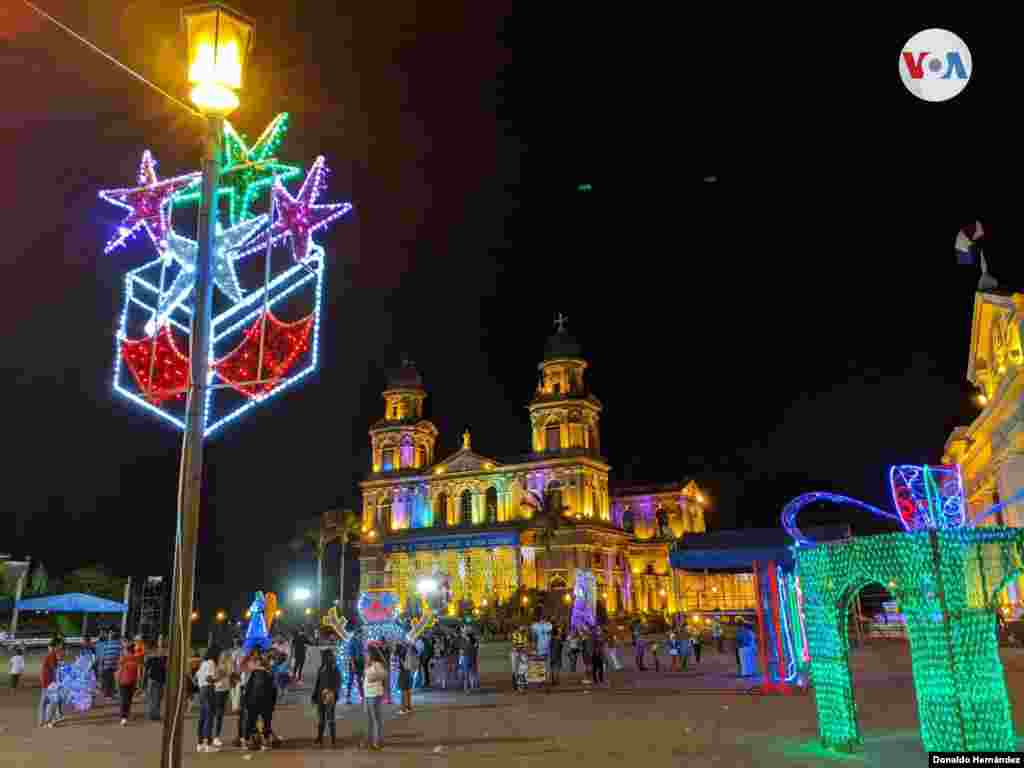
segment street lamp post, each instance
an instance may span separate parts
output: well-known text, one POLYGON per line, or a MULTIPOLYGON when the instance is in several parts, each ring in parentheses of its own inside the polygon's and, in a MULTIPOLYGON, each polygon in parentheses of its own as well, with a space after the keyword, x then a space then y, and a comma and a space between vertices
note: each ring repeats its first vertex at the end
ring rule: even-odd
POLYGON ((192 607, 196 554, 196 541, 202 488, 203 444, 211 339, 212 294, 211 267, 216 229, 216 204, 225 117, 238 106, 245 60, 252 43, 253 24, 249 19, 217 2, 183 9, 182 20, 188 40, 188 80, 192 86, 191 99, 204 115, 205 125, 201 207, 199 211, 195 293, 190 342, 190 363, 191 385, 188 393, 179 485, 179 499, 174 573, 174 587, 168 671, 168 699, 163 736, 161 768, 180 768, 191 649, 192 607))

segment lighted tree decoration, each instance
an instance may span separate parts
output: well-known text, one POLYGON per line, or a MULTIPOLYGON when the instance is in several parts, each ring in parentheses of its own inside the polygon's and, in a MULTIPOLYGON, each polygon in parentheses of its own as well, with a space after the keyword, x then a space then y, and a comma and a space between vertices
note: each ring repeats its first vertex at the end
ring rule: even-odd
MULTIPOLYGON (((313 236, 353 208, 350 203, 320 204, 328 173, 324 157, 317 158, 294 197, 284 184, 302 175, 301 168, 279 162, 275 155, 284 138, 289 116, 279 114, 252 146, 226 121, 219 201, 227 207, 223 227, 219 222, 213 256, 214 310, 212 321, 211 385, 206 396, 206 436, 300 380, 316 369, 326 253, 313 236), (259 214, 254 210, 265 199, 271 210, 259 214), (281 245, 290 245, 290 258, 280 258, 281 245)), ((102 191, 99 197, 128 211, 106 248, 108 253, 131 242, 134 234, 144 229, 155 255, 126 274, 126 293, 118 330, 113 390, 182 429, 189 371, 188 351, 198 245, 182 228, 193 220, 202 189, 198 172, 160 181, 152 154, 143 153, 137 187, 102 191)))
POLYGON ((848 610, 850 601, 866 583, 881 583, 891 591, 907 621, 922 740, 927 751, 1003 752, 1016 750, 1012 713, 998 650, 996 600, 1002 589, 1023 571, 1024 529, 976 526, 1004 506, 1024 499, 1024 491, 968 521, 959 466, 895 466, 890 475, 895 514, 838 494, 808 493, 793 500, 783 509, 782 524, 796 541, 796 554, 820 736, 825 746, 842 750, 855 750, 863 741, 858 722, 849 662, 848 610), (804 507, 822 500, 854 505, 900 523, 905 531, 819 545, 802 534, 796 525, 796 514, 804 507))

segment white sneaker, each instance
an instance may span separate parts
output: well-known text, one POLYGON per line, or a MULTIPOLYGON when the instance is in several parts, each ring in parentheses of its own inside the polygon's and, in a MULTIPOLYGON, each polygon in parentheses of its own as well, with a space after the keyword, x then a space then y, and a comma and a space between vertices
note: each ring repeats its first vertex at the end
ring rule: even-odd
POLYGON ((196 751, 199 753, 204 753, 208 751, 208 748, 206 744, 200 743, 201 744, 197 744, 196 751))
POLYGON ((120 722, 121 726, 127 726, 128 722, 127 719, 122 718, 120 722))
POLYGON ((215 753, 221 751, 218 747, 214 745, 206 745, 205 749, 204 751, 208 753, 215 753))
POLYGON ((219 738, 214 738, 212 743, 214 747, 218 747, 218 748, 223 746, 223 741, 219 738))

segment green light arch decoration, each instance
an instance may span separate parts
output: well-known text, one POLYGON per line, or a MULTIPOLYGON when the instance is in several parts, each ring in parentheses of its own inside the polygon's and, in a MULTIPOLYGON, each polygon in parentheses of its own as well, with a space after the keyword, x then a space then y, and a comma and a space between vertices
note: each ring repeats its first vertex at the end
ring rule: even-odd
POLYGON ((906 619, 922 740, 926 751, 1015 751, 1016 743, 1010 703, 998 650, 996 597, 1008 581, 1023 571, 1024 529, 984 527, 885 534, 796 549, 796 562, 803 593, 812 682, 815 689, 819 735, 825 747, 852 752, 862 745, 849 662, 849 636, 846 625, 849 602, 865 584, 878 583, 890 590, 906 619))

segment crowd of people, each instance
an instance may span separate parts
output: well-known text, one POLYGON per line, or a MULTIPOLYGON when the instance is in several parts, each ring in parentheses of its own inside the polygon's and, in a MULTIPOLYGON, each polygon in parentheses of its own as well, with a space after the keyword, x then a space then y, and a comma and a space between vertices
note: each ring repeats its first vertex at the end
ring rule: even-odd
MULTIPOLYGON (((367 715, 367 749, 380 750, 383 738, 382 705, 392 703, 392 689, 397 689, 401 697, 396 715, 411 714, 413 689, 456 690, 469 693, 480 688, 480 638, 471 626, 437 626, 411 642, 405 638, 388 642, 366 640, 363 629, 357 628, 348 637, 346 690, 334 651, 321 649, 320 664, 310 685, 310 703, 318 722, 315 745, 323 748, 325 736, 336 747, 336 706, 341 699, 352 705, 355 692, 367 715)), ((232 746, 264 751, 282 743, 274 731, 274 712, 303 681, 309 639, 299 630, 288 637, 278 634, 269 647, 246 649, 238 638, 228 650, 212 647, 192 661, 188 707, 198 706, 197 752, 215 752, 225 745, 222 739, 226 712, 238 712, 238 730, 232 746)), ((691 662, 699 665, 703 647, 709 638, 720 653, 726 652, 722 628, 717 622, 700 633, 679 622, 664 635, 645 636, 638 621, 629 626, 629 636, 618 637, 612 627, 586 624, 572 628, 540 616, 534 623, 511 628, 511 663, 514 688, 523 693, 542 668, 544 684, 558 686, 563 672, 576 673, 582 668, 584 685, 611 687, 611 674, 624 668, 620 649, 631 639, 636 670, 685 671, 691 662)), ((129 725, 134 701, 143 696, 145 718, 161 721, 164 688, 167 683, 167 652, 161 647, 147 648, 141 638, 123 639, 110 629, 94 644, 84 641, 75 667, 94 675, 88 702, 118 703, 121 726, 129 725)), ((63 678, 70 666, 62 639, 52 641, 40 672, 39 726, 54 727, 64 719, 69 697, 63 678)), ((736 638, 729 638, 741 676, 743 650, 757 644, 752 628, 740 620, 733 628, 736 638)), ((11 686, 17 689, 25 666, 23 649, 15 648, 11 658, 11 686)))

